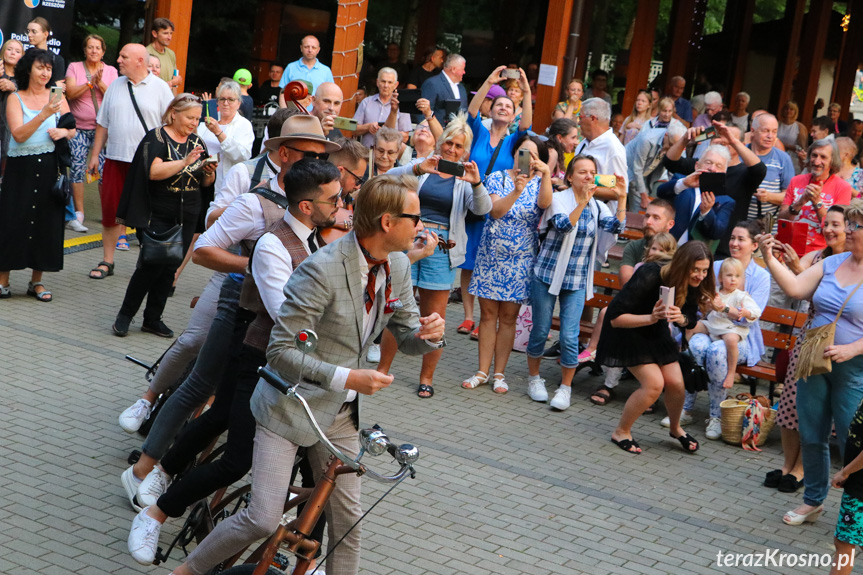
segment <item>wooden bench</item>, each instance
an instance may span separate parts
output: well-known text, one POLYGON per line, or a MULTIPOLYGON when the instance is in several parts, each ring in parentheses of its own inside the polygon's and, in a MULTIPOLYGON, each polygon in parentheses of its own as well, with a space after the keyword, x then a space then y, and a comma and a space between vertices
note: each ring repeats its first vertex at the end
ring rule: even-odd
MULTIPOLYGON (((749 380, 750 392, 754 396, 756 392, 757 380, 767 381, 769 385, 769 398, 772 404, 775 385, 777 381, 776 367, 774 363, 760 361, 755 365, 751 367, 743 365, 737 365, 737 373, 749 380)), ((761 324, 772 323, 788 327, 790 332, 803 326, 808 314, 785 309, 767 306, 763 311, 759 320, 761 324)), ((790 350, 794 345, 796 338, 793 334, 765 329, 762 327, 762 336, 765 347, 774 349, 774 357, 779 351, 790 350)))
MULTIPOLYGON (((595 323, 592 319, 594 314, 594 309, 598 313, 599 310, 609 305, 614 296, 614 293, 621 289, 620 279, 618 275, 604 272, 594 272, 594 287, 595 291, 592 298, 586 301, 584 305, 585 310, 589 311, 590 320, 584 319, 589 314, 584 314, 580 324, 579 339, 585 341, 589 339, 593 332, 595 323)), ((560 318, 556 315, 552 320, 551 329, 560 331, 560 318)))

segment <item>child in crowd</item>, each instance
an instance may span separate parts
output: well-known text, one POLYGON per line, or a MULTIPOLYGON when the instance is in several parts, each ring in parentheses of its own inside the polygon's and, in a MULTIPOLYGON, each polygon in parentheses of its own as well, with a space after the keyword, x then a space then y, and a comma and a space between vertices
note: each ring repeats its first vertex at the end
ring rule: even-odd
MULTIPOLYGON (((647 248, 643 260, 634 266, 633 272, 645 263, 652 262, 656 262, 663 264, 671 260, 677 248, 677 242, 672 235, 666 232, 660 232, 652 237, 647 244, 647 248)), ((578 359, 580 364, 595 360, 596 350, 600 336, 606 308, 602 308, 599 312, 597 321, 586 349, 579 354, 578 359)))
POLYGON ((708 334, 712 342, 721 339, 725 342, 727 354, 728 373, 723 383, 724 388, 729 389, 733 386, 739 354, 738 349, 739 342, 746 339, 749 333, 749 325, 760 318, 761 310, 749 294, 744 291, 744 275, 745 271, 741 262, 734 258, 726 258, 721 264, 718 279, 720 292, 714 297, 713 306, 714 310, 709 313, 706 319, 701 319, 691 333, 708 334), (746 320, 745 324, 737 323, 741 318, 746 320))
POLYGON ((831 575, 843 575, 852 573, 856 548, 863 544, 863 471, 863 410, 863 402, 860 402, 850 425, 846 441, 843 468, 835 474, 831 482, 833 487, 844 489, 841 501, 834 538, 836 552, 832 565, 831 575))

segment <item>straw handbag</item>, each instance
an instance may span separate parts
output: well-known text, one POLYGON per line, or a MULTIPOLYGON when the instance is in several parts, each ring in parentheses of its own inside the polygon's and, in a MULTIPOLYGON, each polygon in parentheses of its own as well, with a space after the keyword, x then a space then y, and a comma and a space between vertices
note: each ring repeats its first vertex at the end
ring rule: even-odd
POLYGON ((755 445, 760 446, 764 445, 775 423, 776 410, 770 408, 767 398, 763 396, 752 396, 746 392, 738 395, 736 399, 727 399, 721 402, 720 406, 721 412, 721 419, 722 439, 729 444, 742 445, 744 417, 751 399, 755 399, 762 405, 765 417, 760 426, 760 432, 755 445))
POLYGON ((796 379, 806 379, 812 375, 817 375, 832 372, 832 360, 823 356, 827 346, 832 346, 834 341, 836 325, 847 304, 863 283, 862 279, 843 303, 833 322, 816 328, 808 329, 805 335, 805 341, 801 344, 795 375, 796 379))

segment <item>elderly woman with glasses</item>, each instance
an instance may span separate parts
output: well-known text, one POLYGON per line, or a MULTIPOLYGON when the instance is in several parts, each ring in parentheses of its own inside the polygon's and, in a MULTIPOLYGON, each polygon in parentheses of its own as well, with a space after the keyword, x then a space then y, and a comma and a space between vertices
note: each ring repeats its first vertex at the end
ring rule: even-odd
MULTIPOLYGON (((420 214, 426 228, 435 233, 448 247, 411 265, 413 285, 419 289, 421 314, 436 312, 445 317, 450 289, 455 281, 457 267, 465 260, 467 237, 465 218, 468 212, 483 216, 491 210, 492 202, 482 182, 482 175, 474 161, 467 161, 473 138, 473 134, 464 115, 460 114, 451 120, 438 140, 436 153, 424 159, 418 159, 407 165, 391 169, 388 173, 392 175, 413 174, 419 178, 420 214), (438 170, 441 160, 460 164, 464 169, 463 176, 454 176, 438 170)), ((432 378, 443 351, 435 351, 423 355, 417 395, 421 398, 431 398, 434 394, 432 378)), ((387 373, 396 352, 395 338, 384 336, 378 370, 387 373)))
POLYGON ((801 300, 811 299, 814 312, 810 327, 817 328, 836 322, 833 344, 824 347, 823 356, 832 360, 832 371, 798 380, 797 386, 797 412, 805 482, 803 504, 785 514, 783 520, 786 524, 795 525, 816 521, 823 511, 830 484, 830 446, 831 429, 835 427, 840 454, 844 458, 848 433, 856 408, 863 398, 863 290, 858 289, 863 281, 863 202, 855 199, 846 211, 846 252, 829 256, 796 275, 782 264, 773 254, 783 252, 782 246, 769 234, 761 238, 761 252, 768 269, 779 286, 788 296, 801 300))
MULTIPOLYGON (((240 85, 232 80, 226 80, 219 84, 215 94, 218 105, 218 117, 206 117, 198 128, 197 133, 206 146, 207 152, 211 155, 219 154, 219 163, 216 173, 216 182, 220 184, 231 167, 250 158, 254 136, 254 132, 251 122, 238 113, 240 107, 242 95, 240 85)), ((209 94, 205 93, 204 98, 209 99, 209 94)))

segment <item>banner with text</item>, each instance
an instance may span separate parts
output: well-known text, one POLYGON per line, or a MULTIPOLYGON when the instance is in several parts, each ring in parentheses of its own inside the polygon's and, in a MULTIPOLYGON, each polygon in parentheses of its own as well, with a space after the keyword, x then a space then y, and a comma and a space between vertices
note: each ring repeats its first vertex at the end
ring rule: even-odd
POLYGON ((73 8, 74 0, 0 0, 0 46, 11 38, 23 43, 26 49, 30 47, 26 31, 28 23, 36 17, 43 17, 49 22, 52 34, 48 41, 48 48, 56 53, 64 52, 68 53, 68 43, 70 39, 73 25, 73 8))

